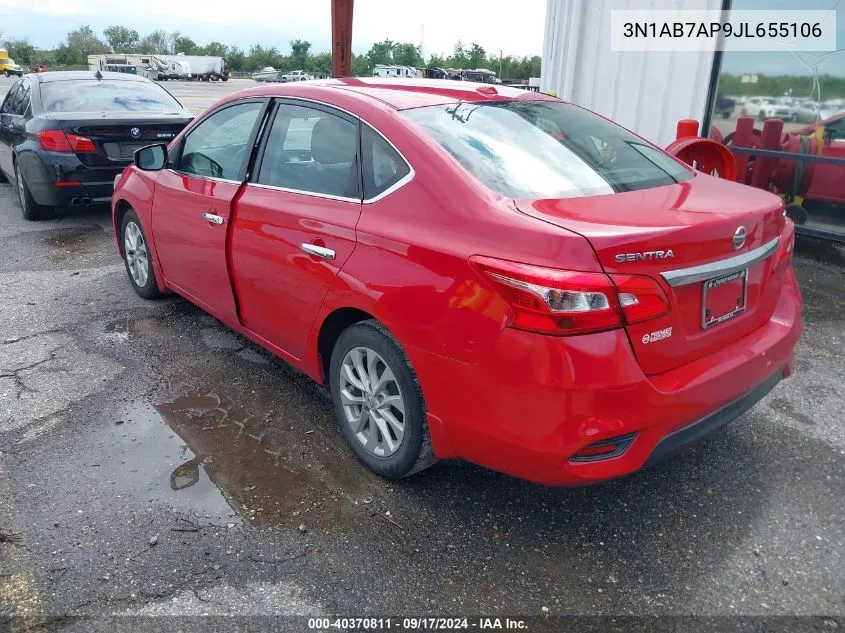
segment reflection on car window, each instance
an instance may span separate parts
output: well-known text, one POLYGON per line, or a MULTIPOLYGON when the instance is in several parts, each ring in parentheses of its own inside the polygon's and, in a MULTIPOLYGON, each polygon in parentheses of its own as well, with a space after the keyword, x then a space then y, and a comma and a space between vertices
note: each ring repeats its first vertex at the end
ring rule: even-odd
POLYGON ((530 101, 524 102, 463 103, 412 109, 403 113, 417 123, 474 176, 491 189, 507 197, 548 198, 588 196, 635 190, 671 184, 691 178, 693 173, 689 169, 620 127, 579 107, 559 102, 530 101))
POLYGON ((164 88, 152 82, 142 81, 108 80, 72 80, 46 82, 41 85, 41 99, 44 110, 49 113, 70 112, 112 112, 116 111, 181 112, 182 107, 164 88))
POLYGON ((242 176, 241 170, 247 150, 247 146, 259 113, 263 106, 263 102, 248 102, 234 105, 218 111, 200 123, 188 135, 183 146, 179 167, 180 171, 201 176, 233 180, 240 180, 242 176))
POLYGON ((343 197, 360 198, 360 178, 358 164, 358 126, 346 119, 322 110, 301 106, 283 104, 279 106, 270 131, 257 179, 258 183, 297 191, 343 197))

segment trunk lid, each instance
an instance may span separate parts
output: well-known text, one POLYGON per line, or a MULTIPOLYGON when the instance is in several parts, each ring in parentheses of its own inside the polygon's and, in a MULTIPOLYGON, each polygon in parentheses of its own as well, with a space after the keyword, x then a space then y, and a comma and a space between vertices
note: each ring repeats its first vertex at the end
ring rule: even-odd
POLYGON ((154 143, 169 143, 191 120, 191 116, 155 115, 139 116, 138 112, 117 113, 107 112, 105 113, 65 113, 55 118, 66 134, 73 134, 91 139, 97 148, 97 153, 82 153, 76 155, 82 163, 91 167, 122 167, 131 164, 135 150, 154 143))
POLYGON ((590 242, 605 273, 649 276, 659 284, 672 307, 668 315, 625 327, 644 374, 658 374, 689 362, 738 339, 767 322, 774 309, 780 284, 773 274, 778 239, 785 227, 781 200, 767 192, 700 174, 690 180, 672 185, 592 197, 516 201, 517 208, 525 214, 578 233, 590 242), (733 238, 741 226, 745 229, 744 243, 737 248, 733 238), (729 314, 735 309, 737 313, 713 324, 710 320, 729 314))

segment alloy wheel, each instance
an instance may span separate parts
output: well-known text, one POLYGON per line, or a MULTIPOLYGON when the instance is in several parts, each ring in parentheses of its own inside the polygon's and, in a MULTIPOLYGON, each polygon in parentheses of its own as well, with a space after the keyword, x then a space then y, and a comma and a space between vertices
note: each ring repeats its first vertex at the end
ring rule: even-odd
POLYGON ((397 379, 383 357, 368 347, 360 346, 351 349, 345 356, 341 365, 339 385, 341 402, 346 420, 356 438, 368 452, 378 457, 389 457, 399 450, 405 434, 405 403, 397 379))
POLYGON ((25 215, 26 215, 27 204, 26 199, 25 185, 17 163, 15 163, 15 175, 18 195, 20 203, 25 215))
POLYGON ((131 276, 137 286, 142 287, 146 285, 149 274, 149 256, 142 232, 136 223, 130 221, 126 226, 124 234, 124 247, 127 265, 131 276))

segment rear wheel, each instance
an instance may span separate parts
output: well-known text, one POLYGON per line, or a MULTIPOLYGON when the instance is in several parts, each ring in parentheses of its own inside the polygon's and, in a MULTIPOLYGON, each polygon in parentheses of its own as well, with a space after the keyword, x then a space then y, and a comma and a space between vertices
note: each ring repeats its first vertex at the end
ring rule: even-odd
POLYGON ((158 287, 146 238, 139 219, 134 210, 130 209, 125 215, 121 224, 121 235, 126 269, 131 283, 137 294, 143 298, 149 300, 161 298, 163 294, 158 287))
POLYGON ((384 326, 375 320, 369 320, 351 326, 342 333, 335 345, 331 358, 329 382, 338 421, 344 436, 360 461, 375 473, 388 478, 399 478, 422 470, 435 462, 426 420, 426 411, 422 392, 414 371, 400 345, 384 326))
POLYGON ((37 221, 45 219, 51 215, 52 208, 47 206, 37 204, 31 194, 29 189, 24 180, 16 160, 14 166, 16 185, 23 218, 29 221, 37 221))

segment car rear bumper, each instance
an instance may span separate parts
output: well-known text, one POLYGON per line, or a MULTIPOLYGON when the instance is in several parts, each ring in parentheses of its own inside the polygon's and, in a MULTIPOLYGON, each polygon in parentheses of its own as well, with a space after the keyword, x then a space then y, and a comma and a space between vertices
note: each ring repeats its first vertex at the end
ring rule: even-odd
POLYGON ((115 177, 122 172, 124 166, 89 167, 81 163, 75 155, 39 151, 21 152, 18 159, 25 181, 36 203, 47 206, 62 207, 96 204, 108 204, 113 194, 115 177))
POLYGON ((459 457, 509 474, 548 485, 581 485, 627 475, 715 432, 744 413, 794 370, 793 350, 803 330, 800 313, 801 301, 794 274, 790 269, 771 319, 763 326, 730 345, 696 361, 653 377, 642 374, 624 330, 564 338, 545 337, 510 329, 503 330, 498 342, 481 363, 467 365, 415 350, 412 355, 432 417, 442 422, 443 450, 435 443, 435 450, 447 457, 459 457), (589 445, 629 435, 634 437, 621 454, 610 458, 573 461, 574 455, 589 445))

